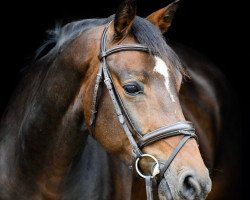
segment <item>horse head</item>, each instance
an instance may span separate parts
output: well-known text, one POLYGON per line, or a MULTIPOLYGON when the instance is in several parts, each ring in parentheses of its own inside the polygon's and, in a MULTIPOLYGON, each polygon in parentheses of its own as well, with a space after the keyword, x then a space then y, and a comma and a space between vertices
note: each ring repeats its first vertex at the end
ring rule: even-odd
MULTIPOLYGON (((88 29, 70 43, 63 53, 66 57, 71 59, 78 70, 85 74, 82 82, 80 95, 78 99, 83 107, 85 120, 89 130, 106 151, 117 156, 128 165, 133 165, 133 153, 131 144, 121 124, 130 124, 126 126, 136 142, 149 133, 162 128, 185 120, 179 100, 178 94, 181 87, 183 77, 185 73, 177 56, 164 40, 162 34, 167 31, 170 26, 177 7, 177 1, 162 9, 151 14, 145 19, 136 16, 136 6, 134 0, 126 0, 119 7, 115 15, 109 18, 111 24, 105 23, 88 29), (121 114, 126 115, 122 123, 111 96, 109 90, 105 88, 102 80, 106 77, 99 65, 108 69, 106 74, 112 81, 113 94, 120 107, 121 114), (108 55, 100 55, 100 45, 104 37, 105 41, 103 53, 119 45, 144 45, 148 51, 122 49, 108 55), (96 82, 98 73, 100 77, 96 82), (102 62, 105 57, 105 63, 102 62)), ((211 189, 211 182, 208 171, 203 162, 196 139, 190 138, 182 147, 172 160, 159 183, 158 191, 161 198, 169 198, 169 189, 174 199, 204 199, 211 189)), ((143 154, 149 154, 158 160, 160 165, 169 158, 183 136, 178 134, 152 142, 148 145, 140 149, 143 154)), ((142 173, 151 174, 155 163, 152 159, 147 157, 140 160, 138 165, 142 173)))

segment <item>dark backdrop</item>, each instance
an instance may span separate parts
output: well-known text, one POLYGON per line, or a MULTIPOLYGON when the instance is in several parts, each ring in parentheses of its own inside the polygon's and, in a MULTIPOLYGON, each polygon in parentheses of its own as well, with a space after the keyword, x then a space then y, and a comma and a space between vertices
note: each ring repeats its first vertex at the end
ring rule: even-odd
MULTIPOLYGON (((247 142, 246 138, 249 132, 246 128, 249 122, 248 110, 249 98, 246 94, 249 93, 249 72, 246 71, 250 64, 247 61, 250 55, 249 46, 246 30, 250 24, 244 11, 245 6, 241 1, 218 0, 182 0, 171 28, 166 36, 172 40, 188 45, 210 58, 221 70, 225 75, 238 96, 239 104, 241 106, 244 131, 242 134, 243 141, 242 154, 243 162, 247 156, 247 142)), ((0 85, 1 93, 0 106, 1 114, 4 109, 12 92, 21 76, 19 71, 28 64, 32 58, 35 51, 46 39, 45 31, 54 27, 56 21, 64 24, 73 20, 85 18, 102 17, 106 17, 114 13, 120 1, 116 0, 107 0, 99 1, 93 0, 83 1, 68 1, 48 2, 39 0, 32 3, 17 3, 11 2, 1 5, 1 57, 0 76, 1 80, 0 85)), ((165 5, 171 1, 165 0, 138 0, 138 15, 145 16, 165 5)), ((248 168, 243 165, 243 180, 247 183, 246 173, 248 168)), ((248 184, 242 184, 243 187, 248 184)))

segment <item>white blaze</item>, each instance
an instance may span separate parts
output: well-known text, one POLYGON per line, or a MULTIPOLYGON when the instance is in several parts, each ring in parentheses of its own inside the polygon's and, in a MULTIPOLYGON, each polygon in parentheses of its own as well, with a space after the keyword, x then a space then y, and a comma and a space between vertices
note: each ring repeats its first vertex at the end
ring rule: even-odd
POLYGON ((171 93, 170 86, 169 74, 169 70, 165 62, 160 58, 156 56, 155 57, 155 66, 153 71, 158 73, 160 74, 164 77, 165 81, 164 83, 168 92, 170 96, 172 101, 175 102, 175 100, 173 94, 171 93))

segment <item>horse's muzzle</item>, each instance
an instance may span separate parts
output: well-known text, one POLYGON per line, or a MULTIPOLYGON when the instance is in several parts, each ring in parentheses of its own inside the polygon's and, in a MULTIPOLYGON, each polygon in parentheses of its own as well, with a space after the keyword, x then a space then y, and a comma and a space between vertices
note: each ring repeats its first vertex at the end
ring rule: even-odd
POLYGON ((164 177, 159 184, 158 189, 159 196, 160 200, 204 200, 207 196, 208 194, 211 190, 212 183, 208 173, 202 176, 203 177, 198 176, 192 171, 187 171, 182 173, 179 177, 171 177, 171 176, 167 171, 164 175, 164 177))

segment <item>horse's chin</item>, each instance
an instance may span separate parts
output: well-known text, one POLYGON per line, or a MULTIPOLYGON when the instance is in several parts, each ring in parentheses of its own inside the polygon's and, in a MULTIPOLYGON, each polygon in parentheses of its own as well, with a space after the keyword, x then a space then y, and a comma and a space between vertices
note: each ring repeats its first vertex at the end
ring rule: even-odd
POLYGON ((166 178, 163 178, 158 187, 158 191, 159 199, 162 200, 167 200, 175 198, 173 199, 177 199, 172 196, 173 195, 165 179, 166 178))

